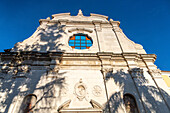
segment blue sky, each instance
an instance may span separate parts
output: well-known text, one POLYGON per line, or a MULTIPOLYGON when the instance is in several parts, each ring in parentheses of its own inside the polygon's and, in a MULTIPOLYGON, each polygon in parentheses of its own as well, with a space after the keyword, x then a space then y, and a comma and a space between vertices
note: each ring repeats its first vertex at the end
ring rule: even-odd
POLYGON ((82 9, 84 16, 89 16, 91 12, 108 16, 114 20, 121 22, 120 26, 123 30, 127 37, 133 41, 142 45, 148 54, 156 54, 157 56, 156 65, 162 70, 170 70, 170 58, 169 60, 170 54, 170 0, 65 0, 61 1, 57 0, 0 0, 0 24, 1 28, 0 33, 0 53, 5 49, 12 48, 14 44, 27 38, 33 34, 33 33, 39 25, 39 19, 45 19, 53 14, 70 12, 72 16, 73 15, 77 15, 79 9, 82 9))

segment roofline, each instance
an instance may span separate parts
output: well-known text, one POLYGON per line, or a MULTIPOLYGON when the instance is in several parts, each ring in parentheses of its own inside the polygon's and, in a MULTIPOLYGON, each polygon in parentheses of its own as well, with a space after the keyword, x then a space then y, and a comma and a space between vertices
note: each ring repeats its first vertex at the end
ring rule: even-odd
POLYGON ((170 72, 170 71, 165 71, 161 70, 161 72, 170 72))

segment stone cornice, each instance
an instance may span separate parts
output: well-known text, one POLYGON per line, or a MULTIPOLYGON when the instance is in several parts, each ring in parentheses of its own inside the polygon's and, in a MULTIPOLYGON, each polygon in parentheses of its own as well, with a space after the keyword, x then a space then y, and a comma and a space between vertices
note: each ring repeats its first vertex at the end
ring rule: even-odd
POLYGON ((90 13, 90 16, 98 17, 108 20, 108 16, 98 14, 90 13))
POLYGON ((93 31, 93 30, 85 28, 71 28, 73 29, 69 29, 68 32, 81 31, 86 31, 90 33, 94 32, 93 31))
MULTIPOLYGON (((81 24, 79 23, 84 24, 111 24, 107 21, 98 20, 88 21, 76 21, 65 19, 52 20, 48 19, 40 19, 39 21, 40 25, 43 23, 58 23, 63 22, 72 23, 75 24, 73 23, 78 23, 81 24)), ((111 23, 115 25, 113 26, 119 26, 119 22, 118 21, 114 21, 111 23)))
POLYGON ((70 13, 60 13, 58 14, 53 14, 52 17, 53 18, 61 16, 70 16, 70 13))
MULTIPOLYGON (((89 53, 73 53, 53 52, 30 52, 26 51, 28 52, 1 52, 0 55, 1 63, 0 65, 3 66, 14 66, 24 65, 39 66, 43 66, 58 65, 62 66, 66 69, 67 68, 69 68, 69 66, 73 66, 71 68, 75 67, 76 66, 86 66, 88 69, 93 67, 88 67, 91 66, 98 69, 101 65, 101 61, 105 67, 103 68, 119 67, 117 68, 123 67, 123 68, 127 67, 126 61, 124 60, 127 60, 129 66, 132 68, 140 66, 142 64, 138 64, 139 59, 141 62, 142 60, 139 56, 139 54, 130 53, 126 54, 115 54, 111 52, 107 52, 89 53)), ((155 58, 153 54, 148 54, 146 55, 142 55, 146 57, 144 58, 151 59, 147 61, 148 65, 154 65, 152 61, 153 61, 153 57, 155 58)))

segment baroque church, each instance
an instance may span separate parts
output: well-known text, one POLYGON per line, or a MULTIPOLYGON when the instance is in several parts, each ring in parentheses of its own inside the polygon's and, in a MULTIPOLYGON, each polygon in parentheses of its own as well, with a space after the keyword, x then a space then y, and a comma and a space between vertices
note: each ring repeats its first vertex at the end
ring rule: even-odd
POLYGON ((108 20, 108 16, 90 13, 90 16, 84 16, 80 9, 77 16, 72 16, 68 13, 54 14, 52 18, 42 19, 39 20, 40 25, 31 37, 15 44, 13 48, 5 50, 0 53, 0 113, 170 113, 170 86, 168 87, 166 78, 154 63, 156 56, 155 54, 147 54, 141 45, 134 42, 127 38, 119 26, 120 22, 112 19, 108 20))

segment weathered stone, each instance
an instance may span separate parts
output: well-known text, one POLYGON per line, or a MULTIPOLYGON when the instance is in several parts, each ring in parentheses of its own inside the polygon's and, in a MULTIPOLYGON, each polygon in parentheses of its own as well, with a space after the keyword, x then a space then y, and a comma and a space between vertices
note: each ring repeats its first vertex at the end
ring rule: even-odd
POLYGON ((129 39, 128 39, 119 26, 120 22, 112 20, 111 18, 109 22, 107 16, 96 14, 92 14, 88 17, 84 16, 80 9, 77 16, 71 16, 70 13, 65 13, 52 15, 52 19, 40 19, 40 25, 32 36, 22 42, 15 44, 13 48, 0 53, 0 112, 9 113, 22 113, 26 112, 43 113, 91 113, 127 113, 132 105, 138 113, 168 113, 170 104, 169 90, 162 78, 160 72, 154 63, 156 56, 152 54, 147 54, 141 45, 135 43, 129 39), (77 47, 76 43, 81 41, 75 38, 80 38, 82 42, 77 47), (71 39, 74 43, 68 44, 71 39), (87 45, 87 42, 92 45, 87 45))

